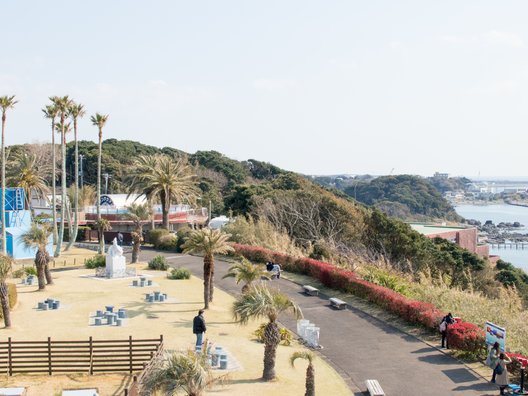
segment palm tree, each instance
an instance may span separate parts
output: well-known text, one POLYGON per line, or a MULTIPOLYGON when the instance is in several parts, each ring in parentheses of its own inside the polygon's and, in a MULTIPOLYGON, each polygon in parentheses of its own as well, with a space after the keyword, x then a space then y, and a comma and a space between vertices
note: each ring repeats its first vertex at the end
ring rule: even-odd
MULTIPOLYGON (((102 115, 97 113, 90 118, 93 125, 98 127, 99 134, 98 135, 99 139, 98 148, 98 157, 97 180, 97 199, 96 203, 97 211, 97 220, 100 221, 101 219, 100 204, 101 182, 101 169, 102 147, 102 136, 103 128, 108 120, 108 115, 102 115)), ((99 254, 104 254, 104 238, 101 234, 100 241, 99 254)))
POLYGON ((1 254, 0 257, 0 303, 5 326, 7 328, 11 328, 10 307, 9 294, 8 287, 6 281, 11 272, 12 268, 13 259, 5 254, 1 254))
POLYGON ((191 351, 185 353, 173 353, 162 359, 157 360, 149 374, 145 379, 143 384, 150 395, 157 391, 164 395, 176 395, 179 390, 183 390, 187 396, 201 396, 206 388, 212 384, 215 380, 211 372, 207 359, 207 354, 198 354, 191 351))
MULTIPOLYGON (((52 139, 52 177, 51 175, 52 183, 52 206, 53 228, 53 244, 56 245, 57 243, 58 234, 56 216, 56 162, 55 139, 55 122, 58 112, 57 107, 53 105, 47 105, 43 111, 46 118, 51 119, 52 139)), ((50 100, 53 102, 58 98, 56 97, 50 97, 50 100)))
POLYGON ((39 290, 45 290, 46 283, 49 284, 53 284, 53 280, 50 273, 48 263, 52 260, 46 249, 49 237, 51 233, 49 229, 46 225, 40 225, 33 223, 29 230, 24 233, 19 237, 21 241, 26 248, 36 248, 37 250, 35 258, 35 263, 37 270, 38 283, 39 285, 39 290))
POLYGON ((223 278, 234 277, 236 282, 238 285, 241 281, 245 283, 242 289, 242 294, 249 290, 252 283, 263 278, 265 279, 269 279, 269 273, 262 266, 252 263, 248 260, 242 257, 242 260, 233 264, 228 270, 227 274, 223 278))
POLYGON ((73 123, 74 136, 75 152, 74 167, 75 165, 74 178, 74 197, 73 204, 74 208, 73 231, 70 235, 70 240, 65 250, 69 250, 75 242, 77 238, 79 221, 78 217, 79 207, 79 165, 78 160, 79 156, 78 149, 78 123, 77 125, 78 118, 82 118, 85 114, 84 107, 82 104, 77 104, 72 102, 69 110, 73 123))
POLYGON ((125 217, 132 221, 136 227, 132 234, 133 244, 132 258, 131 263, 136 263, 138 260, 141 243, 143 242, 143 225, 147 223, 150 219, 152 215, 150 207, 147 203, 141 204, 134 203, 127 207, 128 212, 125 217))
POLYGON ((59 257, 61 252, 62 243, 64 235, 64 226, 67 206, 66 203, 66 175, 67 177, 66 168, 66 133, 70 130, 70 125, 66 123, 66 119, 69 115, 69 111, 72 101, 67 95, 62 97, 56 97, 51 99, 57 109, 60 121, 59 122, 58 128, 61 134, 61 154, 62 158, 61 169, 61 214, 60 225, 57 242, 54 254, 55 257, 59 257))
POLYGON ((169 229, 169 212, 172 201, 181 202, 194 200, 197 194, 196 184, 193 180, 195 176, 192 171, 193 170, 184 157, 176 160, 165 155, 152 155, 150 156, 140 156, 135 162, 129 177, 130 193, 137 193, 144 194, 150 201, 158 197, 161 203, 163 219, 163 228, 169 229))
POLYGON ((2 233, 2 253, 7 255, 6 234, 6 227, 5 204, 5 191, 6 187, 5 168, 6 170, 5 164, 6 160, 5 149, 5 131, 6 113, 8 109, 12 109, 17 102, 14 95, 12 96, 0 96, 0 108, 2 112, 2 120, 1 153, 2 168, 1 169, 1 186, 2 190, 1 195, 1 211, 2 233))
POLYGON ((110 222, 107 219, 101 218, 95 222, 95 227, 98 231, 98 235, 99 239, 100 247, 102 253, 98 253, 100 254, 104 254, 104 243, 105 245, 104 236, 104 232, 112 229, 110 222))
POLYGON ((214 230, 210 229, 203 229, 193 231, 183 245, 183 249, 185 253, 204 253, 204 297, 205 309, 209 309, 209 302, 213 302, 214 278, 214 254, 225 254, 234 250, 227 242, 231 234, 226 234, 218 229, 214 230))
POLYGON ((308 360, 308 365, 306 373, 306 387, 305 396, 315 396, 315 373, 313 365, 313 360, 316 358, 314 353, 307 351, 298 352, 293 353, 290 357, 290 363, 293 368, 295 360, 299 358, 308 360))
POLYGON ((47 193, 49 193, 49 188, 46 182, 46 175, 50 169, 46 166, 40 165, 36 153, 25 151, 18 151, 10 165, 7 174, 7 179, 10 185, 24 188, 27 208, 30 208, 30 197, 33 195, 40 197, 45 198, 47 193))
POLYGON ((233 304, 232 310, 235 320, 239 320, 241 324, 247 324, 252 317, 256 319, 264 317, 270 321, 265 327, 263 337, 265 345, 264 358, 263 380, 269 381, 274 379, 276 375, 275 371, 276 349, 281 340, 280 335, 279 327, 276 321, 279 315, 284 312, 289 311, 298 319, 302 318, 301 308, 286 295, 275 289, 270 289, 264 284, 258 284, 252 286, 248 292, 241 294, 233 304))

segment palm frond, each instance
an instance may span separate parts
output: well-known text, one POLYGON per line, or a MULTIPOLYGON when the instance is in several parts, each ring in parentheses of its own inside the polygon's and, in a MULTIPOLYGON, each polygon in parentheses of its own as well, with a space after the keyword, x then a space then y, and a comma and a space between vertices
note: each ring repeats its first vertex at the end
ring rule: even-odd
POLYGON ((245 325, 251 318, 267 318, 272 322, 276 321, 278 315, 284 312, 290 312, 295 318, 302 318, 302 312, 299 306, 286 295, 274 288, 270 288, 264 284, 258 284, 252 286, 249 291, 239 296, 233 304, 232 312, 235 319, 245 325))
POLYGON ((11 257, 3 254, 0 254, 0 282, 5 282, 5 281, 9 276, 12 270, 12 266, 14 261, 11 257))
POLYGON ((304 359, 308 361, 311 364, 315 358, 315 354, 309 351, 298 351, 293 353, 290 357, 290 364, 293 368, 295 360, 300 359, 304 359))
POLYGON ((0 99, 0 108, 2 111, 2 115, 6 115, 5 114, 8 109, 11 109, 19 102, 15 100, 15 95, 11 95, 13 96, 1 96, 0 99))
POLYGON ((218 229, 214 230, 213 229, 203 228, 205 229, 196 230, 191 233, 183 245, 184 252, 189 253, 204 253, 205 255, 224 254, 228 253, 234 250, 232 246, 227 243, 231 234, 227 234, 218 229))

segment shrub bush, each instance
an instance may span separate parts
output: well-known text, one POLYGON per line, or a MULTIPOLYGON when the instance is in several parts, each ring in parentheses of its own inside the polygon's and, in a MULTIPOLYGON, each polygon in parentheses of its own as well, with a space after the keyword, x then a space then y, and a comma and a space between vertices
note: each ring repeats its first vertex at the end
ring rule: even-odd
POLYGON ((85 267, 89 269, 92 269, 101 267, 105 267, 106 263, 105 258, 105 256, 98 254, 86 260, 85 267))
MULTIPOLYGON (((292 333, 287 329, 283 327, 279 327, 280 337, 280 344, 287 346, 289 346, 290 345, 293 338, 292 333)), ((257 339, 259 342, 264 343, 264 331, 267 324, 268 323, 262 323, 254 332, 253 334, 257 339)))
POLYGON ((485 337, 484 330, 474 324, 463 321, 450 325, 447 334, 447 340, 450 347, 456 349, 469 352, 476 355, 481 352, 485 345, 485 337))
POLYGON ((179 268, 173 268, 168 276, 169 279, 179 280, 180 279, 190 279, 191 275, 191 271, 186 268, 183 267, 179 268))
POLYGON ((160 255, 158 255, 148 262, 148 268, 154 270, 161 270, 165 271, 168 269, 168 265, 165 257, 160 255))
POLYGON ((181 253, 183 252, 183 245, 188 237, 192 231, 191 227, 186 226, 179 229, 178 230, 176 234, 177 235, 176 252, 181 253))
POLYGON ((24 272, 26 276, 29 275, 37 275, 37 271, 35 267, 31 266, 32 267, 26 267, 24 268, 24 272))
POLYGON ((167 235, 163 235, 158 239, 158 243, 155 246, 156 249, 164 250, 169 251, 176 251, 178 239, 176 235, 172 234, 165 234, 167 235))
POLYGON ((89 230, 92 228, 85 226, 79 226, 78 229, 77 237, 76 241, 85 241, 86 239, 86 234, 87 230, 89 230))
POLYGON ((169 231, 166 229, 160 228, 162 229, 159 229, 149 230, 147 234, 146 242, 153 244, 156 247, 159 243, 159 239, 164 235, 168 235, 169 231))

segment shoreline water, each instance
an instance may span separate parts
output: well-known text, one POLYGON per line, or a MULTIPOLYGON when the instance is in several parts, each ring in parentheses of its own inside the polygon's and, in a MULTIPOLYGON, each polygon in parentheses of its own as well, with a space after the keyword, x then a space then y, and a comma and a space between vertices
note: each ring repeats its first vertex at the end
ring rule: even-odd
MULTIPOLYGON (((515 228, 515 232, 522 234, 528 234, 528 206, 511 205, 504 202, 498 203, 493 203, 485 205, 463 204, 456 204, 455 209, 458 214, 466 219, 472 219, 480 221, 483 225, 486 221, 491 220, 496 225, 502 222, 509 223, 520 222, 524 227, 515 228)), ((528 249, 519 249, 517 250, 512 247, 506 248, 499 248, 490 246, 490 255, 499 255, 505 261, 511 262, 514 265, 528 272, 528 249)))

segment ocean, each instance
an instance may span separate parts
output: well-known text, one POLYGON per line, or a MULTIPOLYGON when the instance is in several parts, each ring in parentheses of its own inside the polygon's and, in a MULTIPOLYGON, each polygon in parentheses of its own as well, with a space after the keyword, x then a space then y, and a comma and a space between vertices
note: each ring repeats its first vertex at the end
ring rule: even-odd
MULTIPOLYGON (((492 220, 495 225, 501 222, 508 222, 512 223, 516 221, 520 222, 524 226, 516 231, 523 233, 528 233, 528 207, 523 207, 504 204, 495 204, 493 205, 461 205, 454 207, 457 213, 467 219, 474 219, 483 223, 488 220, 492 220)), ((528 272, 528 249, 520 250, 505 248, 499 249, 495 248, 490 250, 490 254, 499 255, 504 260, 510 262, 516 266, 521 268, 528 272)))

